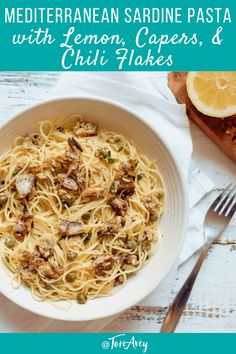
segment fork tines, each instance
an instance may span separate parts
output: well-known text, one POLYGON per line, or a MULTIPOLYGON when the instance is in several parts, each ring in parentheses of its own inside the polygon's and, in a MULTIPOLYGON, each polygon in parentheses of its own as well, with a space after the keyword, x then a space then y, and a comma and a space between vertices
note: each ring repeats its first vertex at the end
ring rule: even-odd
POLYGON ((213 203, 211 206, 212 209, 220 215, 228 216, 232 217, 236 210, 236 185, 232 186, 232 182, 219 196, 213 203))

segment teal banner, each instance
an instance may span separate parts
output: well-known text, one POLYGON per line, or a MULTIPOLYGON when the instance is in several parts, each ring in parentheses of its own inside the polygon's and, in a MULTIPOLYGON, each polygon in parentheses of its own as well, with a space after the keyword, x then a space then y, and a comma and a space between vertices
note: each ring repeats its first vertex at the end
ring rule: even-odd
POLYGON ((68 1, 62 0, 53 1, 49 0, 0 0, 0 29, 1 43, 0 70, 14 71, 19 70, 26 71, 41 70, 68 71, 175 71, 204 70, 211 71, 236 70, 236 62, 234 52, 236 41, 235 37, 236 29, 236 2, 232 0, 138 0, 72 0, 68 1))
POLYGON ((45 354, 52 353, 63 354, 67 353, 86 354, 105 354, 134 353, 139 354, 143 353, 154 354, 172 354, 176 353, 181 354, 207 354, 211 353, 218 354, 235 352, 236 334, 154 334, 132 333, 123 334, 119 333, 95 334, 61 334, 4 334, 0 335, 1 345, 2 351, 6 351, 10 354, 18 352, 26 354, 45 354))

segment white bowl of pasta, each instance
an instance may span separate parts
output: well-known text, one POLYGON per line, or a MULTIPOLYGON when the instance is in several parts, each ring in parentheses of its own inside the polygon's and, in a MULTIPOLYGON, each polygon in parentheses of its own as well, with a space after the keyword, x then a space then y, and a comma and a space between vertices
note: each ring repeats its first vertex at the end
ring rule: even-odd
POLYGON ((186 231, 187 209, 186 194, 183 178, 177 162, 156 130, 149 125, 145 117, 140 117, 124 107, 100 100, 73 97, 48 101, 34 106, 19 114, 1 128, 0 153, 0 251, 1 255, 0 270, 0 291, 11 300, 24 308, 37 314, 55 319, 74 321, 92 320, 116 314, 141 301, 159 284, 171 269, 180 251, 186 231))

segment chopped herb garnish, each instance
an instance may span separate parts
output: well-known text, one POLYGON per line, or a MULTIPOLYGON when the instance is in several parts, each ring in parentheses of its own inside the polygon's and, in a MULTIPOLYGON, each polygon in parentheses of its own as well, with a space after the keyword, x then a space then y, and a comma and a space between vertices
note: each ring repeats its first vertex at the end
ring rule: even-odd
POLYGON ((108 158, 108 160, 107 160, 109 164, 112 164, 116 162, 117 160, 113 158, 108 158))
POLYGON ((13 177, 17 175, 21 170, 22 168, 18 166, 19 167, 16 167, 13 173, 13 177))
POLYGON ((103 148, 101 148, 97 150, 97 152, 96 156, 97 156, 101 159, 105 160, 110 164, 112 164, 116 162, 116 159, 112 158, 111 155, 111 151, 109 150, 105 147, 103 148))
POLYGON ((144 178, 144 174, 142 173, 141 173, 137 175, 137 179, 138 181, 144 178))
POLYGON ((117 138, 114 139, 114 144, 115 142, 116 146, 118 152, 122 151, 124 147, 123 143, 121 139, 117 137, 117 138))
POLYGON ((67 207, 71 207, 74 204, 75 200, 75 196, 71 194, 67 193, 67 194, 61 196, 60 198, 63 204, 69 206, 67 207))
POLYGON ((101 159, 106 159, 110 158, 111 154, 110 150, 109 150, 105 147, 103 148, 101 148, 97 150, 97 154, 98 152, 97 156, 101 159))

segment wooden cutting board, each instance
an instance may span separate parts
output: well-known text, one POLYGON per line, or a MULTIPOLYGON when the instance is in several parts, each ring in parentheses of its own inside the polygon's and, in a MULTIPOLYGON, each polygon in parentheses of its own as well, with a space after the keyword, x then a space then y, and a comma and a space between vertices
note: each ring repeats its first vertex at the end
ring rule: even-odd
POLYGON ((179 103, 186 103, 187 113, 189 117, 201 130, 205 132, 207 136, 217 144, 224 152, 227 155, 236 163, 236 115, 223 119, 215 118, 207 116, 201 113, 194 107, 189 98, 187 93, 186 86, 186 80, 187 72, 173 72, 169 74, 169 86, 176 98, 179 103))

